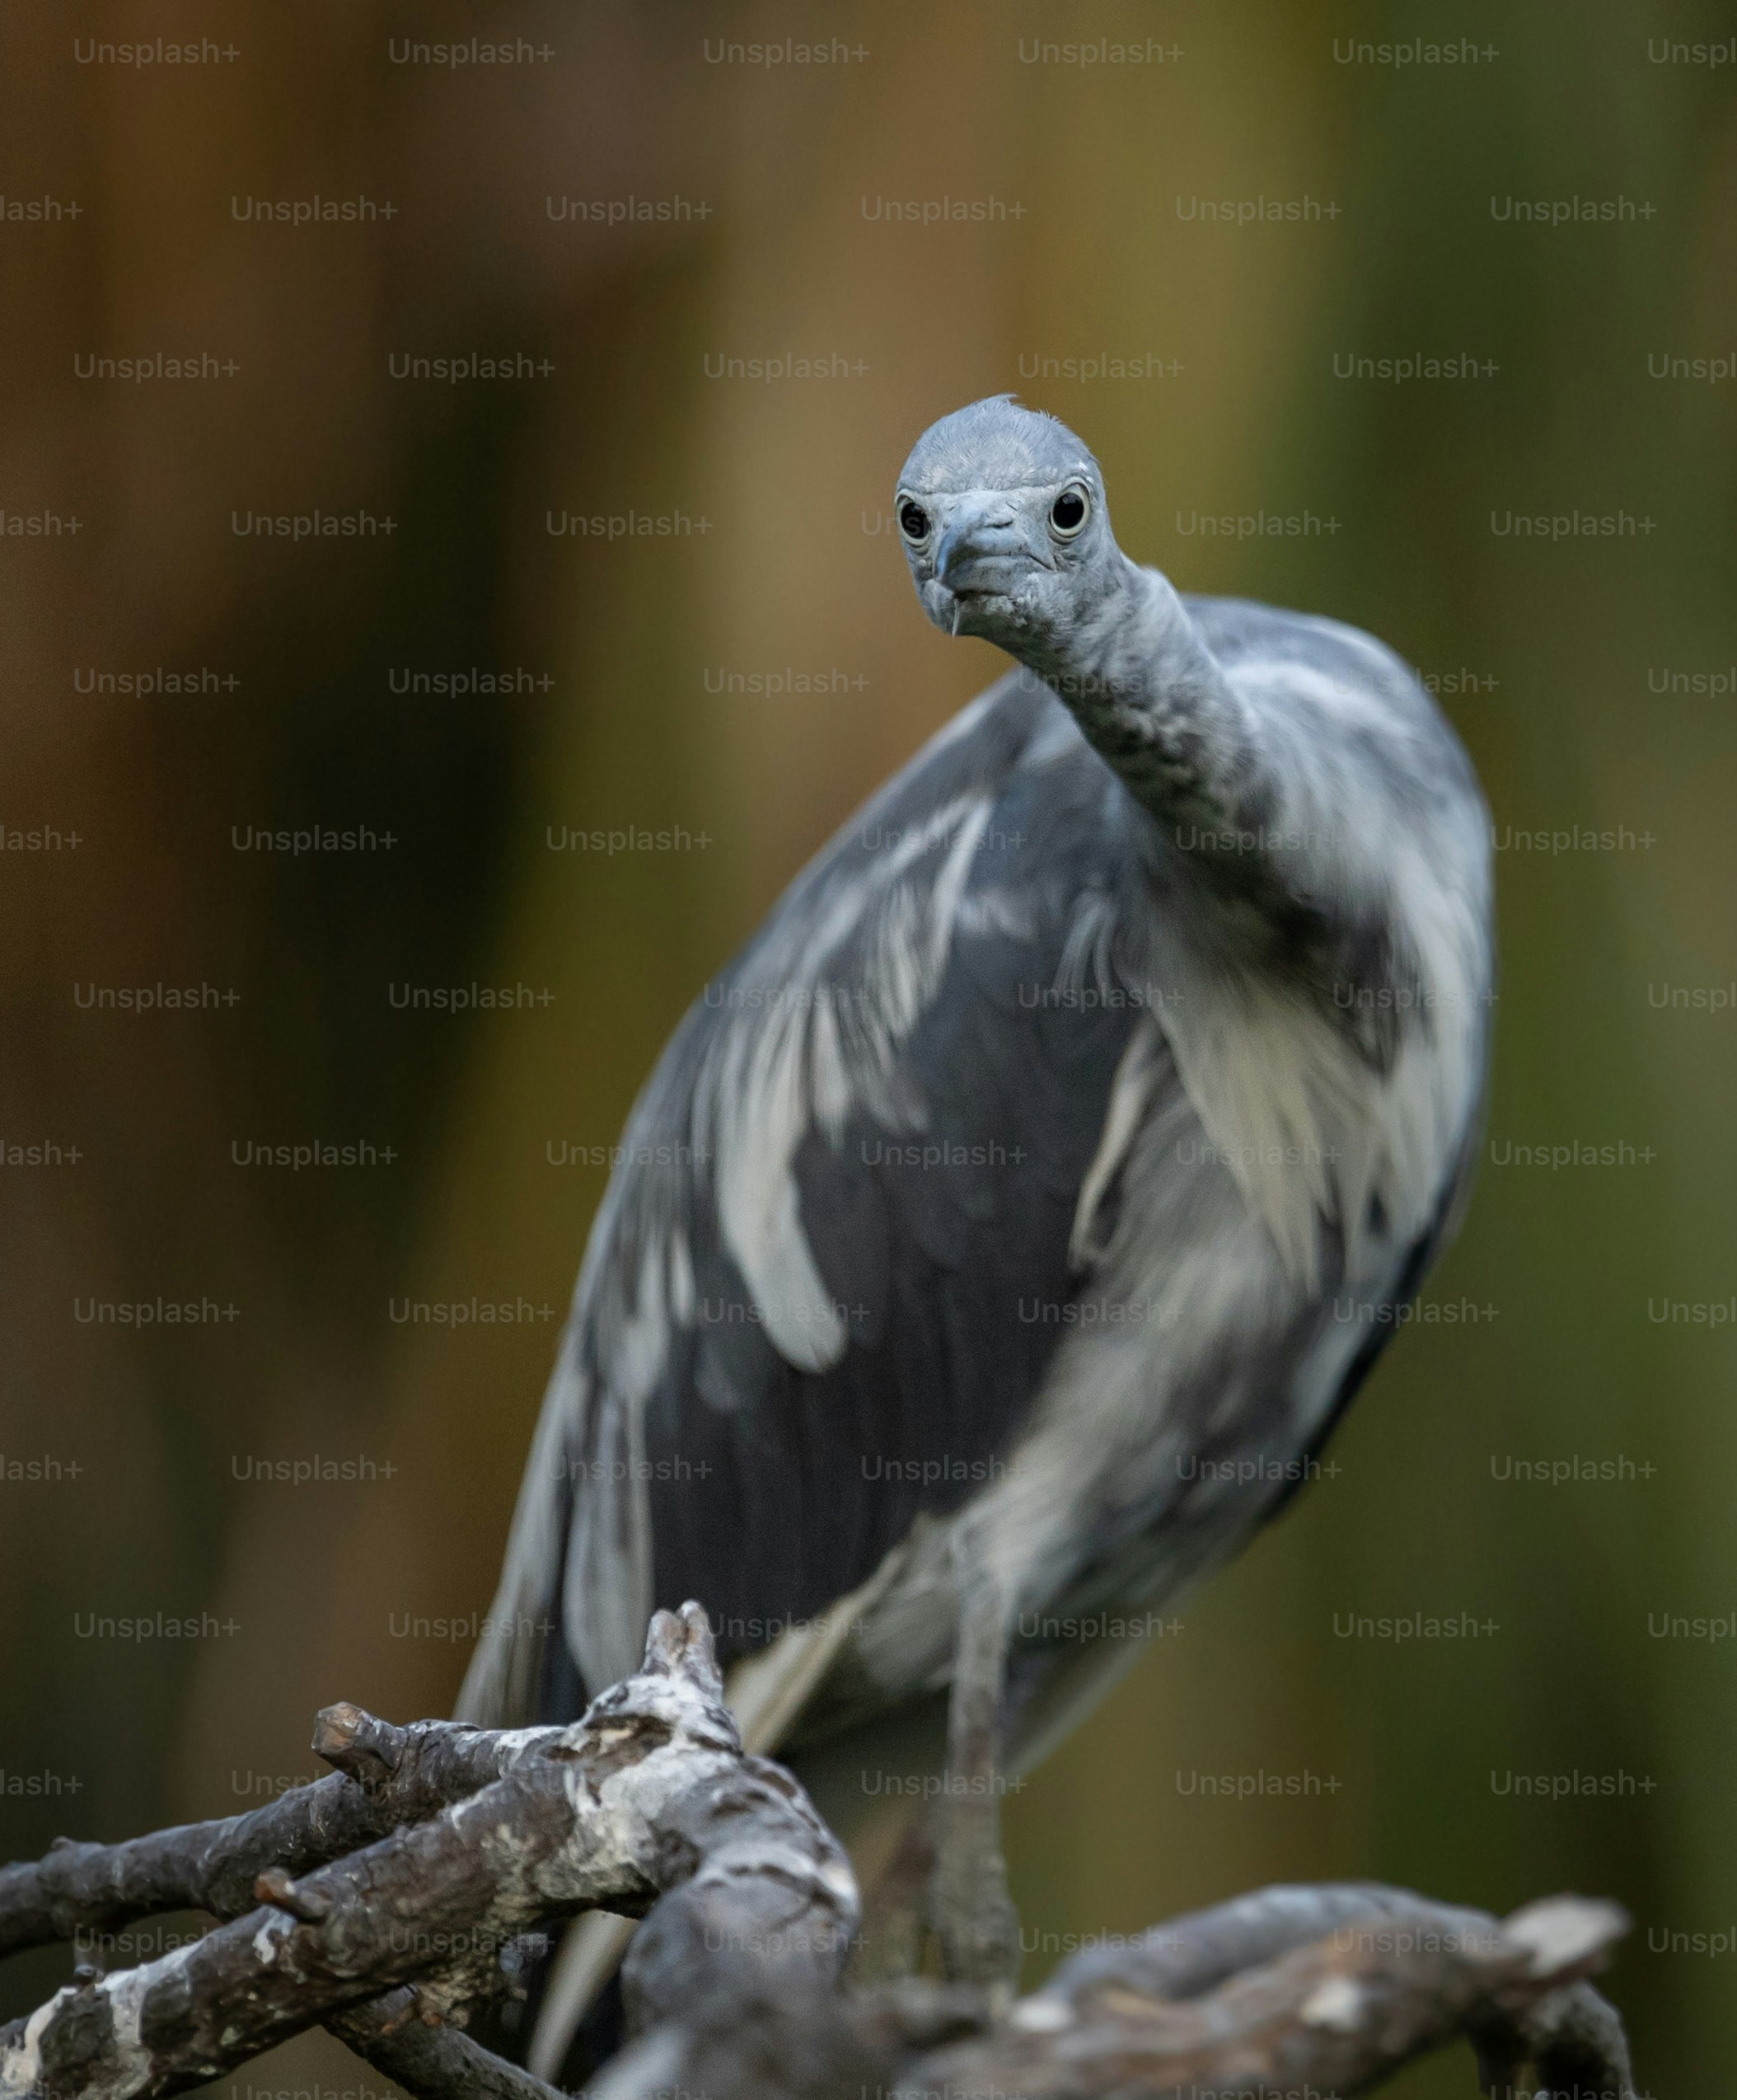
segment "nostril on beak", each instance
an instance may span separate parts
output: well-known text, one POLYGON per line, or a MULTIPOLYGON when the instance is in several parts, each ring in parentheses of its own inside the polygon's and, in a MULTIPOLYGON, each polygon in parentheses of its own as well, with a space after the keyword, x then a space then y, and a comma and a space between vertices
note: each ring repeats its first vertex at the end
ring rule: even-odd
POLYGON ((935 570, 942 583, 950 582, 952 573, 982 557, 1015 551, 1014 544, 1005 537, 1017 522, 1011 512, 992 517, 976 517, 953 525, 944 532, 935 550, 935 570))
POLYGON ((953 574, 973 552, 969 530, 956 527, 945 532, 936 549, 935 568, 938 577, 944 584, 951 582, 953 574))

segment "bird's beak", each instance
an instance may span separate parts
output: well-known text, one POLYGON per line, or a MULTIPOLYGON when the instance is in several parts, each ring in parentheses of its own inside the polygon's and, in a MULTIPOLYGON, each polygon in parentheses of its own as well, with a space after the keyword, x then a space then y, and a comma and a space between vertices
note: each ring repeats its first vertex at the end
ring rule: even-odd
POLYGON ((1037 562, 1047 566, 1043 551, 1033 546, 1016 509, 997 492, 986 492, 980 495, 967 495, 954 505, 934 551, 934 566, 937 579, 953 594, 1011 595, 1019 574, 1037 562))

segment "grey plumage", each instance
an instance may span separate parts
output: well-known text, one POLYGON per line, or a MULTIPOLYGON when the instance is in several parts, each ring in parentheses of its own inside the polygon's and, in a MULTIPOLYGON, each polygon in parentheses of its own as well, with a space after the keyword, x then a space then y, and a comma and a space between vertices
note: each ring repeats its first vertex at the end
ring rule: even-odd
POLYGON ((919 599, 943 631, 986 635, 1020 662, 913 758, 798 877, 756 937, 690 1010, 637 1104, 586 1256, 519 1506, 490 1638, 475 1657, 462 1710, 489 1721, 564 1714, 634 1666, 650 1609, 697 1596, 714 1615, 726 1656, 747 1656, 877 1576, 878 1590, 783 1737, 808 1741, 948 1680, 957 1623, 950 1559, 963 1524, 1006 1600, 1024 1695, 1078 1648, 1044 1623, 1157 1606, 1259 1525, 1355 1387, 1457 1212, 1481 1112, 1492 967, 1487 818, 1469 764, 1432 701, 1392 652, 1337 622, 1233 600, 1185 598, 1116 548, 1098 465, 1072 432, 1002 397, 950 415, 919 441, 897 503, 919 599))

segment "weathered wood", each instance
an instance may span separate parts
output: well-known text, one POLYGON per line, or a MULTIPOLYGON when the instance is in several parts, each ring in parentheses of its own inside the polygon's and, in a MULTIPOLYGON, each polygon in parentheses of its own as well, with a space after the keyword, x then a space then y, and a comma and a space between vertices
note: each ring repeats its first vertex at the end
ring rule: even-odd
POLYGON ((1038 1993, 999 2014, 988 1993, 912 1980, 854 1993, 840 1981, 857 1917, 856 1887, 845 1854, 796 1783, 777 1765, 745 1755, 723 1697, 704 1613, 694 1605, 654 1619, 641 1672, 601 1697, 572 1728, 494 1733, 437 1723, 398 1729, 350 1706, 325 1710, 315 1745, 342 1773, 246 1816, 111 1847, 59 1845, 44 1862, 0 1873, 0 1951, 167 1908, 202 1907, 223 1920, 203 1938, 148 1964, 105 1976, 88 1969, 28 2018, 0 2029, 0 2093, 7 2100, 116 2100, 182 2091, 320 2022, 419 2100, 557 2100, 552 2087, 493 2055, 461 2032, 472 2009, 500 1995, 537 1926, 595 1906, 646 1917, 622 1972, 634 2039, 592 2087, 592 2100, 632 2100, 680 2087, 717 2100, 830 2100, 839 2093, 1080 2100, 1231 2089, 1247 2095, 1367 2091, 1414 2055, 1463 2034, 1474 2044, 1487 2088, 1513 2085, 1529 2062, 1546 2088, 1630 2100, 1633 2090, 1620 2021, 1585 1981, 1627 1927, 1614 1905, 1562 1896, 1497 1920, 1368 1884, 1273 1889, 1171 1922, 1136 1942, 1076 1957, 1038 1993))
POLYGON ((567 2100, 558 2089, 483 2047, 454 2026, 425 2023, 421 1992, 408 1985, 327 2018, 327 2029, 383 2074, 423 2100, 567 2100))
POLYGON ((386 1837, 402 1825, 425 1821, 559 1740, 561 1729, 494 1732, 440 1721, 396 1728, 346 1705, 324 1709, 316 1726, 313 1747, 336 1765, 352 1757, 358 1777, 340 1771, 236 1816, 172 1828, 113 1846, 58 1840, 43 1860, 0 1867, 0 1955, 116 1927, 143 1915, 196 1908, 227 1920, 253 1909, 257 1875, 275 1866, 297 1877, 386 1837))

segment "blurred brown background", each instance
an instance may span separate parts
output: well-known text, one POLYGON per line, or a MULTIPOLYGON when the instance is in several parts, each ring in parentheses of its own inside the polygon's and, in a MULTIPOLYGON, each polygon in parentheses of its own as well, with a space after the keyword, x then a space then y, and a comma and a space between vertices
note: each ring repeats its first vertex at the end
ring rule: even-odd
MULTIPOLYGON (((1072 422, 1103 461, 1121 543, 1188 588, 1266 597, 1369 626, 1437 680, 1496 811, 1503 956, 1491 1152, 1463 1242, 1430 1286, 1440 1317, 1399 1341, 1332 1451, 1338 1470, 1205 1596, 1015 1803, 1010 1838, 1036 1980, 1062 1948, 1271 1878, 1376 1876, 1498 1910, 1564 1886, 1620 1896, 1637 1925, 1613 1981, 1653 2092, 1705 2090, 1737 2046, 1735 1168, 1733 537, 1737 112, 1710 7, 1281 6, 1271 0, 953 0, 946 6, 49 4, 5 15, 3 374, 0 1032, 0 1858, 242 1807, 308 1772, 311 1712, 341 1695, 401 1718, 446 1709, 490 1591, 526 1445, 588 1221, 625 1110, 679 1013, 851 807, 996 668, 921 620, 887 516, 898 463, 931 419, 1004 389, 1072 422), (1469 1613, 1493 1630, 1454 1643, 1351 1638, 1350 1614, 1469 1613), (293 825, 370 828, 372 849, 292 855, 234 842, 293 825), (372 518, 377 532, 295 541, 236 531, 250 513, 372 518), (563 827, 680 827, 675 851, 554 851, 563 827), (524 986, 504 1012, 407 1010, 404 987, 524 986), (82 377, 91 359, 165 356, 229 365, 194 380, 82 377), (103 1010, 91 987, 208 987, 194 1012, 103 1010), (249 1146, 371 1146, 362 1165, 246 1165, 249 1146), (394 1315, 475 1297, 529 1316, 453 1332, 394 1315), (523 359, 509 378, 396 378, 405 358, 523 359), (1467 359, 1453 378, 1341 377, 1352 359, 1467 359), (382 216, 296 226, 253 207, 368 199, 382 216), (1510 513, 1617 518, 1610 535, 1516 538, 1510 513), (213 42, 193 64, 104 60, 103 43, 213 42), (831 377, 733 379, 721 359, 823 359, 831 377), (97 1620, 199 1617, 196 1638, 105 1638, 97 1620), (1522 223, 1511 199, 1617 204, 1619 216, 1522 223), (216 1315, 141 1329, 95 1315, 163 1300, 216 1315), (568 514, 666 521, 648 537, 552 532, 568 514), (417 45, 513 41, 514 63, 441 64, 417 45), (828 62, 763 63, 728 46, 824 40, 828 62), (1308 531, 1203 535, 1222 513, 1315 521, 1308 531), (1396 64, 1363 45, 1449 41, 1459 61, 1396 64), (1587 1165, 1524 1165, 1521 1147, 1628 1147, 1587 1165), (364 1476, 293 1484, 260 1468, 320 1458, 364 1476), (101 677, 162 667, 193 691, 104 691, 101 677), (1551 1485, 1510 1477, 1516 1460, 1616 1472, 1551 1485), (1301 215, 1225 223, 1199 204, 1264 199, 1301 215), (883 200, 973 208, 968 223, 889 219, 883 200), (452 693, 410 682, 477 669, 516 689, 452 693), (1201 1774, 1299 1787, 1237 1800, 1206 1793, 1201 1774), (836 691, 727 690, 789 668, 836 691), (1518 836, 1578 826, 1603 837, 1541 850, 1518 836), (1669 360, 1725 357, 1724 378, 1674 377, 1669 360), (1042 361, 1098 359, 1103 377, 1046 377, 1042 361)), ((319 2038, 231 2084, 373 2095, 380 2082, 319 2038)), ((11 1966, 3 2011, 33 2003, 65 1970, 49 1957, 11 1966)), ((1407 2095, 1469 2091, 1458 2058, 1414 2070, 1407 2095)))

